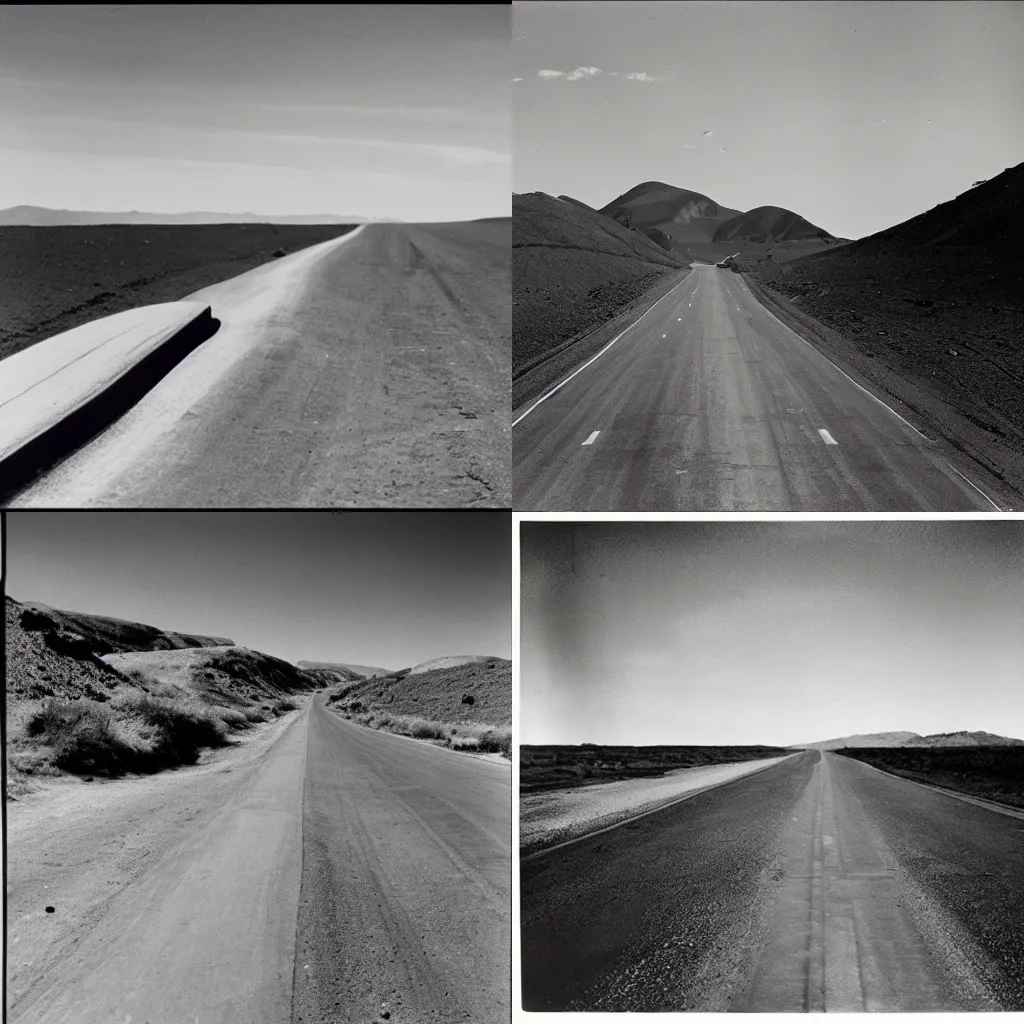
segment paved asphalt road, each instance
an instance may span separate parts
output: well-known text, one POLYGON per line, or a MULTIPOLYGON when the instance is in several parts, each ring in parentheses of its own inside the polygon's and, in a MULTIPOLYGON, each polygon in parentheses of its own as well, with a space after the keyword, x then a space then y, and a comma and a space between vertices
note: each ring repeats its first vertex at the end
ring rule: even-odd
POLYGON ((995 511, 997 507, 952 465, 943 446, 929 440, 861 387, 759 304, 741 278, 730 271, 699 265, 607 350, 557 392, 534 408, 535 398, 513 415, 513 507, 534 511, 995 511))
POLYGON ((521 863, 523 1006, 531 1010, 890 1011, 1024 1009, 1024 836, 1018 819, 882 773, 841 755, 809 753, 622 827, 521 863))
POLYGON ((511 306, 509 222, 494 221, 452 224, 374 225, 297 253, 186 297, 209 304, 222 325, 217 333, 189 355, 120 420, 11 501, 12 506, 156 506, 509 507, 511 500, 509 407, 511 306))
POLYGON ((392 1024, 507 1022, 509 1012, 511 789, 509 766, 345 724, 316 697, 305 711, 282 720, 245 746, 208 765, 151 777, 88 785, 70 781, 13 806, 9 822, 7 1018, 14 1024, 307 1024, 381 1020, 385 1010, 392 1024))
POLYGON ((293 1021, 312 1024, 374 1021, 383 1010, 394 1024, 507 1023, 510 1012, 511 875, 511 772, 508 766, 442 749, 423 742, 359 728, 322 707, 319 696, 311 709, 304 806, 305 842, 299 914, 293 1021))

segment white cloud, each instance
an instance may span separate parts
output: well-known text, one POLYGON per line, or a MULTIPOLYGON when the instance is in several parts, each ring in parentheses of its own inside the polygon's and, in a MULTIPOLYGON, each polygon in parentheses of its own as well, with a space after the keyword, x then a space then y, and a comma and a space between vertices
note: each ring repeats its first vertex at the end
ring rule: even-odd
POLYGON ((645 82, 652 82, 658 80, 657 78, 646 73, 642 72, 634 72, 623 75, 626 79, 645 82))
POLYGON ((524 79, 520 77, 512 78, 512 82, 522 82, 524 79))
POLYGON ((701 133, 703 137, 709 138, 713 138, 713 130, 706 130, 701 133))
POLYGON ((567 81, 576 81, 587 78, 592 78, 603 74, 602 69, 595 67, 578 67, 574 70, 569 72, 547 69, 539 71, 537 75, 539 78, 551 80, 563 78, 567 81))

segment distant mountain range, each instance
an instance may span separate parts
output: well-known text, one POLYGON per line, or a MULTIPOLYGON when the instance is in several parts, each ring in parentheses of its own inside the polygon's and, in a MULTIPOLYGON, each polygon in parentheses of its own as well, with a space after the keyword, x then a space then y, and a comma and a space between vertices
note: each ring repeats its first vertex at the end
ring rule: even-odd
POLYGON ((721 206, 705 195, 660 182, 651 181, 639 184, 603 207, 599 212, 635 229, 659 229, 675 242, 681 243, 734 241, 775 242, 835 238, 829 233, 793 212, 777 206, 763 206, 745 212, 721 206))
MULTIPOLYGON (((0 210, 0 226, 67 226, 121 224, 131 225, 154 224, 218 224, 261 223, 297 225, 359 224, 371 222, 367 217, 355 215, 314 214, 308 215, 272 215, 249 213, 188 212, 177 214, 138 212, 140 211, 110 212, 60 210, 25 205, 0 210)), ((398 223, 390 218, 379 218, 380 222, 398 223)))
POLYGON ((1024 745, 1024 741, 980 731, 971 732, 960 731, 955 733, 922 735, 911 732, 884 732, 872 734, 860 734, 817 742, 793 745, 788 749, 800 749, 833 750, 858 747, 967 747, 1024 745))

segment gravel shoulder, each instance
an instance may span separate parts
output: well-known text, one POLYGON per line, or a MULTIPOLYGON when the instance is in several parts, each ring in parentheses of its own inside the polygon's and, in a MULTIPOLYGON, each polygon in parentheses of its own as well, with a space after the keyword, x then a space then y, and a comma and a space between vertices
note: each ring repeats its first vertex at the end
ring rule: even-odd
POLYGON ((759 771, 779 763, 784 758, 769 758, 751 761, 673 770, 660 777, 631 779, 520 796, 520 852, 525 855, 575 839, 658 808, 692 793, 720 785, 759 771))

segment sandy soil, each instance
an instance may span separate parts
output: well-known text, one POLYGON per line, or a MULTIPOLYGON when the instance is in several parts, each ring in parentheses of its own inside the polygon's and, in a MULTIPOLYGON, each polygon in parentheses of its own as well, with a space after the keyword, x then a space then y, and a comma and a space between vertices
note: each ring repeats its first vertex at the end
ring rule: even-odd
POLYGON ((350 232, 354 226, 292 226, 251 224, 247 225, 130 226, 126 225, 59 227, 0 227, 0 358, 89 321, 139 306, 179 300, 183 295, 274 260, 278 251, 292 252, 350 232))
MULTIPOLYGON (((181 981, 180 963, 168 957, 162 970, 159 959, 137 971, 131 987, 104 995, 86 992, 81 972, 109 959, 109 944, 141 931, 155 941, 165 920, 140 920, 141 908, 171 890, 179 867, 196 863, 190 843, 229 820, 231 801, 257 787, 272 750, 293 734, 303 714, 296 711, 252 733, 232 749, 204 754, 201 764, 149 777, 90 783, 70 779, 43 783, 41 790, 8 805, 8 937, 7 1006, 11 1023, 107 1019, 106 1006, 102 1016, 74 1016, 67 999, 84 999, 91 1013, 104 998, 119 1004, 122 1015, 141 995, 181 981)), ((206 916, 191 908, 196 921, 209 921, 210 909, 239 925, 253 894, 231 903, 231 893, 222 888, 218 900, 213 891, 202 901, 206 916)), ((295 909, 279 899, 276 906, 259 911, 284 920, 294 940, 295 909)), ((272 939, 273 927, 252 939, 245 955, 254 961, 272 939)), ((176 1015, 139 1018, 171 1023, 185 1019, 181 1000, 176 1015)), ((200 1001, 210 993, 194 976, 191 996, 200 1001)), ((301 828, 296 807, 295 841, 301 844, 301 828)), ((295 796, 301 801, 301 764, 295 796)), ((211 1010, 203 1021, 223 1020, 211 1010)), ((266 1024, 286 1019, 270 1016, 266 1024)), ((293 880, 297 900, 298 872, 293 880)), ((260 841, 270 843, 269 832, 260 841)))
POLYGON ((674 770, 661 777, 626 780, 521 796, 520 802, 520 848, 522 853, 530 853, 589 834, 597 830, 665 805, 684 796, 751 774, 783 760, 779 757, 753 761, 674 770))

